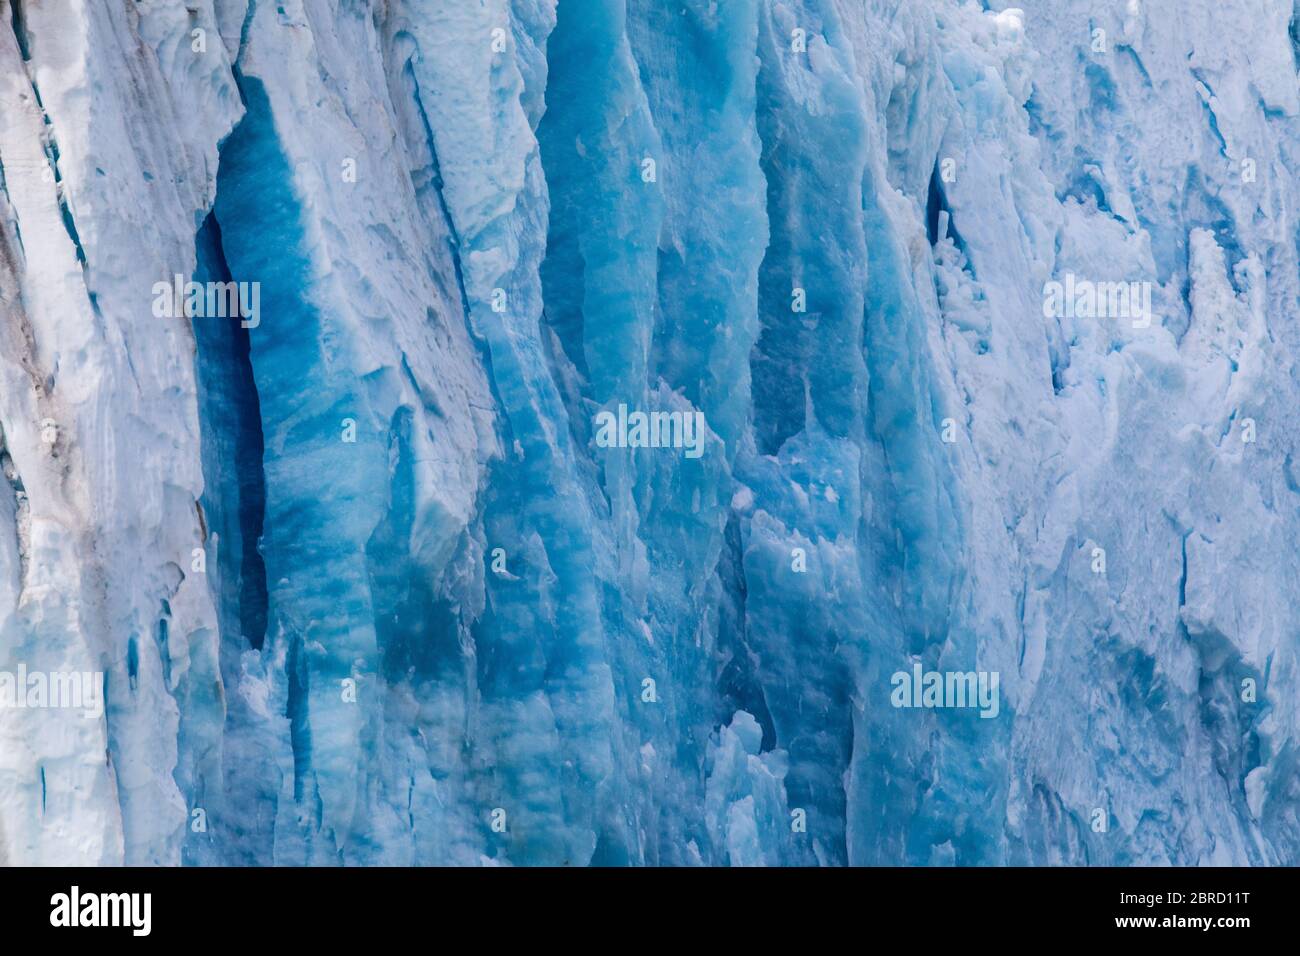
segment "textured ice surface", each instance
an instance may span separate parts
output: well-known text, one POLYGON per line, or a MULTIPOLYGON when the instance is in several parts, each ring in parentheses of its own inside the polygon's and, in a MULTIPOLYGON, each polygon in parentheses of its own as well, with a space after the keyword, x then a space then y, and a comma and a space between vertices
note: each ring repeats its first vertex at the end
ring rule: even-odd
POLYGON ((964 0, 0 0, 0 671, 103 672, 105 713, 0 706, 0 862, 248 864, 1300 864, 1300 478, 1295 435, 1300 434, 1300 7, 1291 0, 964 0), (895 673, 998 674, 998 712, 891 704, 895 673), (597 415, 622 408, 707 422, 703 454, 598 441, 597 415), (156 314, 155 283, 258 283, 257 318, 156 314), (1051 284, 1101 295, 1054 307, 1051 284))

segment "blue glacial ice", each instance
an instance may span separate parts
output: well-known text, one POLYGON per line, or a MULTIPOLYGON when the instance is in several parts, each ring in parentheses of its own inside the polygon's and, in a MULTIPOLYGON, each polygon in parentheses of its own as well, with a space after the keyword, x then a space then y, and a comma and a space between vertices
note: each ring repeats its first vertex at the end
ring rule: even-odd
POLYGON ((0 863, 27 864, 427 865, 1300 864, 1300 377, 1300 3, 1284 0, 589 0, 65 0, 0 0, 0 863), (895 683, 911 674, 997 675, 997 714, 969 706, 896 706, 895 683), (13 705, 2 681, 22 672, 96 674, 103 711, 13 705), (703 421, 702 455, 629 438, 629 408, 653 429, 703 421), (235 290, 232 311, 156 291, 176 283, 235 290), (602 413, 619 423, 622 441, 603 440, 602 413))

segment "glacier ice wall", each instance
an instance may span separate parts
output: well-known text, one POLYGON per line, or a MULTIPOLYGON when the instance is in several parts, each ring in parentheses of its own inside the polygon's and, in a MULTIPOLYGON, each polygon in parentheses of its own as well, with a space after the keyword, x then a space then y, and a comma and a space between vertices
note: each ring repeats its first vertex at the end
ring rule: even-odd
POLYGON ((1300 864, 1297 635, 1300 393, 1300 5, 1290 0, 985 0, 0 0, 0 671, 102 674, 103 713, 0 705, 0 860, 9 864, 1300 864), (892 706, 892 675, 913 670, 999 674, 998 713, 892 706), (703 417, 702 449, 608 447, 597 423, 623 409, 703 417), (156 287, 174 279, 255 289, 256 314, 158 313, 156 287), (1148 290, 1148 318, 1047 307, 1049 286, 1079 280, 1148 290))

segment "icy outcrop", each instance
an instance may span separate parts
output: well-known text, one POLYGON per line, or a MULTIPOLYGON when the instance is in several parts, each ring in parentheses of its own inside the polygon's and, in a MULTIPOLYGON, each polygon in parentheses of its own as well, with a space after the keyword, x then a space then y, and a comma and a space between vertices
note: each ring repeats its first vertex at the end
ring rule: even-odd
POLYGON ((1300 580, 1295 356, 1300 350, 1298 12, 1291 0, 974 3, 967 0, 190 0, 0 2, 0 671, 102 673, 104 713, 0 706, 0 859, 14 863, 692 865, 1300 863, 1296 611, 1300 580), (999 708, 894 704, 896 674, 998 674, 999 708), (156 290, 189 281, 235 291, 225 313, 156 290), (671 430, 699 420, 703 454, 686 454, 671 430), (635 440, 627 409, 664 428, 661 441, 635 440), (596 428, 608 412, 622 440, 596 428))

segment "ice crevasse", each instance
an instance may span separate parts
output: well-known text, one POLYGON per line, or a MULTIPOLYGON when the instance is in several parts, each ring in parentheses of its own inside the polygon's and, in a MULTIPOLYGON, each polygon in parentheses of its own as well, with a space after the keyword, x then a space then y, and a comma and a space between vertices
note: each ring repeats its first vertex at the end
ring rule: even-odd
POLYGON ((102 708, 0 706, 0 862, 17 864, 828 865, 1300 863, 1300 550, 1300 187, 1300 3, 1279 0, 574 0, 0 0, 0 672, 95 675, 102 708), (895 706, 895 674, 997 674, 997 709, 895 706), (625 441, 630 411, 694 439, 694 449, 625 441), (158 290, 174 283, 237 289, 233 317, 158 290))

